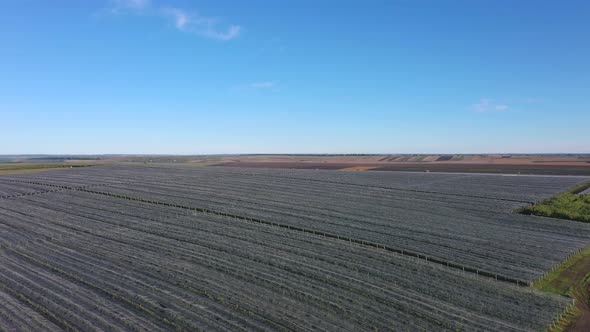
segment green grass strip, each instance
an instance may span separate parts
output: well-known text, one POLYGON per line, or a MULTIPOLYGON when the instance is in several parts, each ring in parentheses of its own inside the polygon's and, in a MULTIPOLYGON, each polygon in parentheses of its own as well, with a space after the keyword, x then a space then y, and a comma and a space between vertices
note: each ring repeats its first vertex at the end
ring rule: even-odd
POLYGON ((590 222, 590 195, 583 195, 579 194, 590 187, 590 182, 586 182, 567 191, 545 200, 539 203, 530 205, 520 210, 520 213, 554 218, 571 220, 583 222, 590 222))
POLYGON ((559 332, 568 331, 569 327, 582 316, 584 306, 579 305, 579 302, 588 303, 589 299, 589 295, 588 290, 590 286, 590 248, 586 248, 572 255, 562 263, 555 267, 541 278, 533 283, 533 287, 543 291, 570 297, 577 301, 568 307, 563 314, 554 321, 547 329, 548 332, 559 332))

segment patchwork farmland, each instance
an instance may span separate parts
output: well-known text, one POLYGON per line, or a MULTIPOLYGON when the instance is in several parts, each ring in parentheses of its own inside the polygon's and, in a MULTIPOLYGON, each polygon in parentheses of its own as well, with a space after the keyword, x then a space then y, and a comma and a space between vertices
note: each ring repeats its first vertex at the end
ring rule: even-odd
POLYGON ((89 167, 0 177, 0 330, 67 331, 115 330, 252 331, 274 330, 387 331, 543 331, 559 318, 572 303, 570 298, 539 291, 530 286, 559 263, 590 245, 590 224, 513 213, 516 208, 538 202, 590 179, 586 177, 390 172, 348 172, 320 170, 252 169, 233 167, 114 166, 89 167))

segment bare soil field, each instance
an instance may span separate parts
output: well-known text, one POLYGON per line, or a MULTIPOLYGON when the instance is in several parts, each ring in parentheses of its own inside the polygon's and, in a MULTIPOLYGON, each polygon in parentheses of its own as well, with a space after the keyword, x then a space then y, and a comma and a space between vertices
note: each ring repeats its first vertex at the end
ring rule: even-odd
POLYGON ((539 174, 558 175, 590 175, 590 155, 579 154, 547 155, 488 155, 484 154, 474 155, 453 154, 449 155, 427 154, 415 155, 237 155, 187 156, 115 155, 97 156, 37 157, 17 156, 0 158, 0 174, 30 172, 32 167, 42 170, 42 166, 50 168, 85 165, 108 165, 115 164, 164 166, 178 164, 194 166, 215 166, 267 168, 315 169, 358 171, 374 170, 381 171, 454 172, 465 173, 539 174))
POLYGON ((550 165, 584 166, 590 164, 590 155, 499 155, 487 155, 483 154, 477 155, 466 155, 460 154, 452 155, 428 155, 425 154, 421 155, 255 155, 221 156, 217 158, 221 161, 228 162, 273 162, 296 163, 342 163, 363 164, 420 163, 483 164, 525 165, 540 163, 550 165))
POLYGON ((261 168, 311 169, 336 170, 363 170, 386 171, 445 172, 474 173, 528 174, 563 175, 581 175, 586 176, 590 175, 590 165, 544 164, 531 163, 527 164, 492 164, 488 163, 484 164, 468 163, 389 163, 385 164, 381 163, 376 164, 358 163, 339 163, 331 161, 321 162, 285 162, 269 161, 265 162, 251 161, 231 161, 212 165, 215 166, 261 168))

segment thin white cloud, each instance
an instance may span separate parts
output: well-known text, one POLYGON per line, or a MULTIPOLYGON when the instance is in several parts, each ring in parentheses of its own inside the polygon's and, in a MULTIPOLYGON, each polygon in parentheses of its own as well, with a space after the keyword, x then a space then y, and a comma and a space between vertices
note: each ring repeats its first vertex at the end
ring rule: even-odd
POLYGON ((472 105, 472 109, 477 112, 484 113, 482 112, 504 111, 508 110, 509 106, 508 105, 495 103, 493 99, 482 98, 478 103, 472 105))
POLYGON ((162 8, 158 11, 161 15, 172 18, 175 26, 179 30, 184 32, 196 34, 207 38, 226 41, 238 37, 242 30, 241 26, 234 25, 230 25, 226 30, 218 30, 218 20, 213 18, 205 17, 177 8, 162 8))
POLYGON ((259 82, 251 83, 249 86, 249 87, 259 89, 263 89, 272 88, 276 86, 276 83, 274 82, 267 81, 265 82, 259 82))
POLYGON ((236 92, 245 93, 256 91, 256 90, 265 91, 277 92, 279 88, 278 82, 272 81, 259 81, 237 85, 232 86, 231 89, 236 92))
POLYGON ((228 27, 228 29, 224 32, 217 31, 213 30, 210 30, 206 31, 205 36, 215 39, 224 40, 230 40, 235 38, 239 36, 242 31, 242 26, 232 25, 228 27))
POLYGON ((163 14, 171 17, 174 19, 176 28, 180 30, 183 30, 186 26, 189 20, 189 19, 184 11, 174 8, 166 8, 162 10, 163 14))
POLYGON ((226 28, 220 28, 220 24, 217 19, 203 16, 197 14, 180 8, 164 7, 159 7, 153 6, 151 0, 113 0, 110 12, 114 14, 127 14, 149 16, 154 16, 171 20, 177 30, 184 32, 198 35, 206 38, 225 41, 233 39, 239 36, 243 29, 240 25, 230 25, 226 28))
POLYGON ((523 98, 511 98, 503 99, 503 102, 512 103, 532 104, 534 104, 543 103, 545 100, 541 98, 525 97, 523 98))
POLYGON ((117 12, 128 10, 132 10, 136 11, 143 10, 151 6, 151 1, 149 0, 113 0, 112 3, 112 11, 117 12))

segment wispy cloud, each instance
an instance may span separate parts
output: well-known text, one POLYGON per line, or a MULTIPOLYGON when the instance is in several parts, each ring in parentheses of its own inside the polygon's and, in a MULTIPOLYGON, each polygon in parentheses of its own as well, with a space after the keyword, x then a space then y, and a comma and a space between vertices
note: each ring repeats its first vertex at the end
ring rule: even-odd
POLYGON ((163 14, 173 18, 176 28, 180 30, 184 29, 189 21, 189 19, 186 13, 182 10, 174 8, 165 8, 161 10, 163 14))
POLYGON ((504 111, 509 109, 508 105, 496 103, 493 99, 482 98, 478 103, 472 105, 472 109, 477 112, 487 112, 500 111, 504 111))
POLYGON ((267 81, 265 82, 256 82, 249 84, 249 87, 259 89, 263 89, 272 88, 276 86, 276 83, 274 82, 267 81))
POLYGON ((143 11, 151 6, 151 0, 112 0, 112 4, 109 9, 111 13, 119 13, 129 11, 143 11))
POLYGON ((176 29, 183 32, 198 35, 206 38, 225 41, 233 39, 239 36, 243 29, 240 25, 230 25, 225 28, 220 28, 221 24, 218 19, 210 17, 205 17, 193 12, 179 8, 154 6, 150 0, 113 0, 110 12, 116 14, 130 14, 148 16, 153 16, 167 19, 171 21, 176 29))
POLYGON ((279 83, 274 81, 258 81, 256 82, 246 83, 232 86, 231 89, 235 92, 244 93, 248 93, 256 91, 266 91, 275 92, 279 91, 279 83))
POLYGON ((116 0, 121 4, 125 5, 128 7, 132 8, 136 8, 140 9, 148 7, 151 3, 151 1, 149 0, 116 0))
POLYGON ((526 97, 522 97, 520 98, 508 98, 503 100, 504 102, 511 103, 531 104, 539 104, 544 102, 545 100, 542 98, 526 97))
POLYGON ((243 29, 239 26, 231 25, 224 30, 219 30, 218 27, 219 24, 217 19, 206 17, 177 8, 161 8, 159 12, 163 15, 172 19, 176 28, 181 31, 195 34, 212 39, 223 40, 229 40, 237 37, 243 29))

